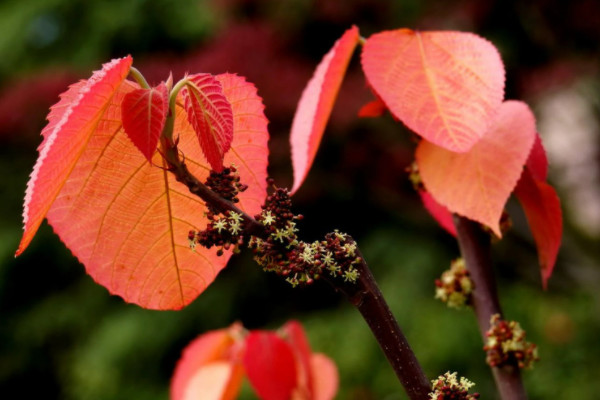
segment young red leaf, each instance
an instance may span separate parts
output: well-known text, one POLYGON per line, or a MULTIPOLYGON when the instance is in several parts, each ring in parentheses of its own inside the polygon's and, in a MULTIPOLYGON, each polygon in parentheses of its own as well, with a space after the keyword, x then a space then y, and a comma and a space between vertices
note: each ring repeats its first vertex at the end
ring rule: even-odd
POLYGON ((497 50, 489 41, 470 33, 446 31, 434 32, 420 32, 406 29, 378 33, 370 37, 365 43, 362 54, 362 65, 370 85, 394 115, 415 132, 436 145, 455 152, 466 152, 486 133, 503 99, 504 83, 504 67, 497 50))
POLYGON ((38 149, 39 155, 27 186, 23 212, 24 226, 24 233, 15 255, 21 254, 33 238, 50 207, 61 191, 65 183, 64 177, 72 172, 98 124, 122 82, 128 74, 133 59, 129 56, 104 64, 102 70, 96 71, 89 80, 72 85, 69 90, 61 95, 61 100, 51 108, 48 118, 48 124, 42 131, 43 141, 38 149))
POLYGON ((431 195, 431 194, 424 190, 420 190, 418 191, 424 206, 430 214, 439 224, 443 228, 452 235, 456 237, 457 235, 456 228, 453 221, 453 217, 451 212, 445 207, 438 203, 431 195))
MULTIPOLYGON (((164 169, 153 167, 127 137, 121 125, 121 103, 125 95, 140 87, 128 81, 119 82, 126 76, 131 59, 107 66, 102 78, 119 65, 122 70, 118 80, 92 78, 86 84, 75 87, 85 89, 83 100, 88 93, 106 102, 92 115, 96 103, 79 101, 72 88, 50 114, 49 129, 53 129, 51 139, 61 145, 46 147, 46 138, 26 198, 26 216, 35 211, 38 225, 46 214, 49 222, 65 244, 85 266, 88 273, 111 292, 143 307, 155 309, 178 309, 188 304, 209 285, 230 257, 230 251, 218 258, 215 250, 200 249, 190 250, 187 237, 190 229, 201 229, 207 224, 205 203, 194 196, 166 170, 166 165, 157 152, 152 163, 162 165, 164 169), (88 91, 89 82, 101 82, 100 89, 114 88, 110 93, 88 91), (55 122, 64 107, 66 124, 55 122), (84 127, 87 135, 79 134, 84 127), (47 194, 53 190, 57 193, 53 196, 47 194), (68 162, 69 168, 62 166, 68 162)), ((233 75, 217 76, 227 101, 233 104, 236 136, 225 159, 226 164, 236 164, 242 181, 250 187, 240 195, 239 207, 251 214, 258 213, 266 195, 267 140, 268 136, 262 102, 254 86, 233 75)), ((177 107, 174 130, 179 136, 179 147, 191 172, 201 180, 205 179, 210 168, 204 160, 193 128, 187 121, 185 109, 177 107)), ((34 234, 26 218, 26 230, 19 253, 34 234)))
POLYGON ((553 187, 541 180, 535 178, 529 168, 525 168, 515 190, 515 194, 520 202, 525 213, 537 247, 543 286, 547 288, 547 282, 551 275, 555 264, 562 237, 562 214, 560 205, 560 201, 553 187))
POLYGON ((245 369, 250 382, 259 397, 263 400, 286 400, 290 399, 292 392, 296 385, 297 373, 294 356, 289 344, 274 333, 262 331, 253 331, 246 337, 246 349, 243 360, 245 369))
POLYGON ((535 140, 527 161, 527 166, 530 172, 534 178, 541 181, 545 181, 547 177, 548 171, 548 161, 545 150, 542 143, 541 138, 537 133, 535 140))
POLYGON ((508 101, 503 103, 490 130, 466 153, 456 153, 437 146, 424 140, 419 145, 416 152, 416 158, 423 183, 435 200, 453 212, 486 225, 499 237, 501 236, 499 222, 506 201, 515 187, 533 144, 536 133, 534 116, 525 103, 514 101, 508 101))
POLYGON ((197 74, 186 77, 189 82, 181 91, 189 121, 196 133, 203 152, 212 169, 219 172, 223 169, 223 159, 230 147, 233 137, 234 123, 231 105, 225 97, 220 83, 215 77, 209 74, 197 74))
POLYGON ((381 99, 377 98, 361 107, 358 113, 358 116, 363 118, 378 117, 382 116, 387 108, 385 104, 381 99))
POLYGON ((294 176, 294 181, 291 193, 295 192, 303 182, 315 158, 319 145, 349 62, 359 39, 358 27, 354 26, 347 30, 324 57, 303 92, 296 111, 292 125, 290 137, 291 151, 294 176))
POLYGON ((163 82, 156 87, 149 89, 136 89, 126 94, 123 99, 121 106, 121 110, 123 129, 135 146, 139 149, 150 163, 158 144, 159 138, 163 130, 168 112, 169 93, 166 84, 163 82))
POLYGON ((243 378, 243 367, 241 363, 241 352, 243 348, 242 343, 236 343, 234 337, 241 334, 242 326, 235 325, 230 328, 209 332, 200 336, 190 343, 184 350, 181 358, 178 362, 171 383, 171 400, 195 400, 199 399, 210 400, 232 400, 236 398, 243 378))

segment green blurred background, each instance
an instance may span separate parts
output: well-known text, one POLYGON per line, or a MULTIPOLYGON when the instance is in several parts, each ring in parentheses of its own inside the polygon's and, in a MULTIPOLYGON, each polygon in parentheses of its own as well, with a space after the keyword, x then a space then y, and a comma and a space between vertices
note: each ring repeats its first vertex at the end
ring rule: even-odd
MULTIPOLYGON (((600 80, 599 75, 600 3, 593 0, 570 1, 380 0, 310 1, 304 0, 132 0, 1 0, 0 5, 0 223, 0 398, 89 399, 168 399, 169 379, 182 348, 198 334, 240 321, 248 328, 276 328, 292 317, 305 325, 314 350, 331 355, 341 371, 340 399, 405 399, 403 391, 359 314, 326 284, 318 283, 307 289, 294 289, 276 277, 259 271, 247 253, 237 256, 197 300, 180 312, 147 311, 123 302, 95 284, 45 223, 25 254, 13 258, 21 233, 21 208, 28 175, 34 164, 46 112, 69 83, 85 77, 110 58, 132 53, 136 65, 152 83, 165 79, 171 69, 177 79, 187 72, 237 72, 257 84, 270 120, 270 172, 280 186, 292 184, 287 138, 295 106, 315 66, 345 29, 356 23, 365 37, 377 31, 402 27, 473 31, 491 40, 499 48, 507 68, 507 98, 525 99, 533 108, 551 161, 551 180, 561 194, 565 216, 564 242, 548 291, 542 291, 534 246, 518 204, 508 202, 515 228, 494 248, 495 269, 506 317, 519 320, 531 340, 539 345, 541 361, 523 376, 531 399, 597 399, 600 392, 600 167, 600 80)), ((359 120, 355 113, 370 97, 355 56, 315 164, 303 188, 294 197, 296 210, 306 216, 301 228, 305 239, 313 241, 336 227, 355 236, 420 361, 431 379, 449 369, 472 379, 484 399, 496 399, 474 316, 469 310, 453 311, 434 299, 434 281, 458 253, 456 242, 439 228, 423 210, 404 173, 414 146, 404 128, 389 118, 359 120)), ((246 384, 242 398, 254 398, 246 384)))

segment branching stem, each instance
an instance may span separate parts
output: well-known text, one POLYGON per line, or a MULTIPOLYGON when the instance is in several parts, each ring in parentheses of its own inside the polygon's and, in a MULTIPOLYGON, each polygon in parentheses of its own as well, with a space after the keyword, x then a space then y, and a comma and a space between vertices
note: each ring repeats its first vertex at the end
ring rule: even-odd
MULTIPOLYGON (((489 234, 485 233, 478 224, 463 217, 455 216, 454 221, 457 230, 459 247, 466 266, 474 283, 475 288, 473 292, 473 306, 484 343, 487 339, 486 333, 490 327, 490 320, 492 315, 502 313, 497 293, 495 280, 491 266, 491 246, 489 234)), ((519 368, 516 366, 492 367, 493 375, 498 389, 503 400, 526 400, 527 396, 522 382, 519 368)))
MULTIPOLYGON (((411 400, 428 400, 431 386, 399 326, 391 312, 370 271, 363 257, 359 252, 361 262, 358 267, 359 277, 355 282, 346 282, 342 279, 323 276, 333 287, 346 295, 351 303, 358 309, 370 328, 411 400)), ((262 224, 214 192, 192 175, 185 165, 180 159, 177 148, 170 139, 163 137, 162 147, 169 169, 175 176, 177 180, 187 186, 191 193, 195 194, 221 212, 234 211, 242 215, 245 222, 245 234, 252 235, 264 238, 267 234, 262 224)))

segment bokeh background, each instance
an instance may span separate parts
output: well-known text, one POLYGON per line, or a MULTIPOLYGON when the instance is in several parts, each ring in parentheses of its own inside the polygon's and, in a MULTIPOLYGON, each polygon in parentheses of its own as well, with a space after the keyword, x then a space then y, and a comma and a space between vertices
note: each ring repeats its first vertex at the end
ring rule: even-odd
MULTIPOLYGON (((177 79, 187 72, 237 72, 256 84, 270 120, 270 173, 281 187, 292 184, 288 135, 296 103, 315 66, 345 29, 356 23, 365 38, 377 31, 402 27, 473 31, 493 41, 500 51, 507 68, 507 98, 526 100, 532 107, 551 162, 551 180, 561 195, 565 219, 564 243, 547 292, 541 288, 535 248, 522 213, 514 200, 507 205, 515 227, 494 249, 495 270, 506 317, 520 320, 530 339, 539 345, 541 362, 523 376, 531 399, 597 399, 600 392, 600 81, 600 2, 589 0, 480 1, 356 0, 335 1, 283 0, 102 0, 4 0, 0 1, 0 305, 0 398, 89 399, 167 399, 170 376, 183 347, 198 334, 240 321, 248 328, 276 328, 292 317, 305 325, 314 350, 329 354, 338 364, 341 377, 339 399, 405 399, 403 391, 359 314, 326 284, 318 283, 307 289, 293 289, 279 278, 259 271, 247 253, 237 256, 197 300, 180 312, 147 311, 123 302, 95 284, 45 223, 25 254, 13 258, 21 233, 21 208, 28 175, 34 164, 47 110, 69 83, 86 77, 108 59, 132 53, 137 67, 155 84, 172 72, 177 79)), ((351 233, 357 240, 409 340, 431 379, 450 369, 475 381, 483 399, 496 399, 474 316, 469 310, 453 311, 434 299, 434 281, 458 254, 456 242, 439 228, 423 210, 403 171, 411 161, 414 145, 407 131, 390 117, 359 120, 357 110, 371 98, 355 56, 315 163, 303 188, 294 197, 296 210, 306 216, 301 228, 305 239, 314 240, 335 228, 351 233)), ((241 398, 255 398, 246 384, 241 398)))

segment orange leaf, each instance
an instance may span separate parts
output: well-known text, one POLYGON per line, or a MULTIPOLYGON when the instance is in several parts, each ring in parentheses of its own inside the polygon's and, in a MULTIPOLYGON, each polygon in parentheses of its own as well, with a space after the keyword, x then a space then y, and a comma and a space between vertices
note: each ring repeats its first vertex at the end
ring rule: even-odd
POLYGON ((154 88, 148 89, 136 89, 126 94, 123 99, 121 111, 123 127, 127 135, 150 163, 158 144, 159 138, 163 130, 168 112, 168 104, 169 96, 167 86, 164 82, 154 88))
POLYGON ((212 400, 232 400, 236 398, 243 378, 243 367, 241 363, 241 352, 244 346, 240 343, 236 343, 236 336, 241 335, 242 327, 234 324, 231 328, 214 331, 201 335, 189 344, 184 350, 181 358, 178 362, 171 383, 171 400, 195 400, 199 399, 212 400))
POLYGON ((553 187, 541 180, 535 178, 529 168, 525 168, 515 190, 515 194, 520 202, 523 208, 536 243, 541 271, 543 287, 547 288, 547 282, 551 275, 555 264, 562 237, 562 214, 560 205, 560 201, 553 187))
POLYGON ((496 48, 488 41, 470 33, 446 31, 436 32, 420 32, 406 29, 378 33, 370 37, 365 43, 362 54, 362 64, 369 83, 393 114, 415 132, 434 144, 455 152, 466 152, 486 133, 503 99, 504 81, 504 67, 496 48))
MULTIPOLYGON (((72 155, 71 170, 60 169, 59 173, 47 174, 39 181, 49 187, 59 185, 55 198, 49 198, 45 187, 34 187, 28 193, 29 203, 36 205, 36 209, 48 209, 47 219, 64 243, 85 266, 88 273, 111 292, 143 307, 155 309, 178 309, 188 304, 209 285, 228 260, 230 253, 218 258, 216 252, 201 248, 190 251, 187 238, 189 230, 203 228, 207 222, 204 203, 164 169, 153 167, 134 146, 123 130, 120 119, 123 96, 139 87, 125 80, 111 96, 102 93, 97 96, 108 101, 96 118, 91 120, 73 105, 72 118, 88 129, 78 153, 64 152, 62 147, 53 147, 39 157, 59 166, 72 155)), ((224 162, 236 164, 242 181, 250 187, 240 195, 239 207, 251 214, 258 212, 266 194, 267 141, 268 137, 261 99, 257 96, 255 87, 241 78, 231 75, 218 76, 227 100, 232 104, 236 130, 230 151, 224 162)), ((187 121, 185 109, 179 105, 176 114, 174 131, 179 137, 179 147, 191 172, 203 181, 210 169, 204 160, 193 129, 187 121)), ((156 152, 153 162, 166 168, 163 159, 156 152)), ((56 136, 62 139, 64 131, 58 128, 56 136)), ((26 230, 23 241, 31 234, 26 230)), ((111 87, 104 83, 100 88, 111 87)))
POLYGON ((213 170, 220 172, 223 168, 223 159, 230 147, 233 137, 234 124, 231 106, 225 97, 219 81, 210 74, 197 74, 186 77, 190 82, 181 91, 189 121, 196 133, 202 150, 213 170))
POLYGON ((501 236, 499 222, 506 201, 515 187, 534 141, 536 133, 534 116, 525 103, 515 101, 508 101, 503 103, 491 128, 480 141, 475 144, 468 153, 455 153, 423 140, 419 145, 416 152, 416 158, 423 183, 435 200, 453 212, 486 225, 499 237, 501 236))
POLYGON ((33 238, 50 207, 65 184, 65 177, 71 173, 110 103, 120 84, 128 74, 132 60, 130 56, 120 59, 116 59, 103 65, 102 70, 96 71, 88 81, 82 81, 73 85, 61 96, 61 100, 51 108, 48 118, 48 124, 42 131, 43 141, 38 149, 39 155, 28 183, 24 205, 23 217, 24 221, 24 233, 16 253, 17 256, 23 252, 33 238))
POLYGON ((358 27, 354 26, 347 30, 324 57, 303 92, 296 111, 292 125, 290 136, 291 151, 294 176, 294 182, 291 190, 292 194, 298 189, 304 180, 315 158, 319 145, 349 62, 359 39, 358 27))

